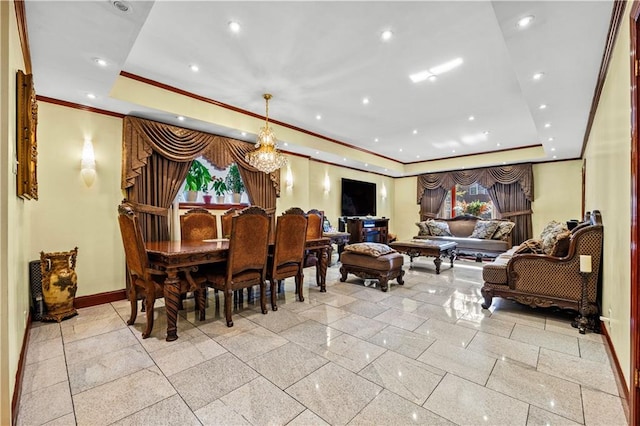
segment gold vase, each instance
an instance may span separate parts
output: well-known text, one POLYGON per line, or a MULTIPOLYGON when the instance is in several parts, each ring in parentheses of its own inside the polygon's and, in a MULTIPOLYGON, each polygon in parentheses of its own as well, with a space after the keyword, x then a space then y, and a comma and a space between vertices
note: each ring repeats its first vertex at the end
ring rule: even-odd
POLYGON ((77 315, 77 312, 73 305, 77 289, 77 276, 75 270, 77 252, 78 248, 76 246, 72 251, 48 253, 41 252, 42 289, 47 312, 43 315, 42 320, 59 322, 64 319, 77 315))

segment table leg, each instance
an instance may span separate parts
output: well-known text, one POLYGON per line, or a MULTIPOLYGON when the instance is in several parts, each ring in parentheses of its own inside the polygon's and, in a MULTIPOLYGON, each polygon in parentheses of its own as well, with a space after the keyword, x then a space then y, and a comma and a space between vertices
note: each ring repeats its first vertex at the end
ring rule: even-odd
POLYGON ((322 248, 318 249, 318 259, 316 266, 316 277, 317 283, 320 287, 320 292, 326 292, 326 274, 328 263, 328 257, 327 248, 322 248))
POLYGON ((454 266, 454 261, 456 257, 455 251, 454 250, 450 250, 449 252, 450 262, 452 269, 454 266))
POLYGON ((436 269, 436 274, 440 274, 440 267, 442 263, 441 257, 439 255, 435 257, 434 262, 436 269))
POLYGON ((180 292, 179 281, 176 270, 167 270, 167 276, 163 290, 165 301, 165 305, 167 320, 167 334, 166 341, 173 341, 177 339, 177 319, 178 309, 180 302, 180 292))

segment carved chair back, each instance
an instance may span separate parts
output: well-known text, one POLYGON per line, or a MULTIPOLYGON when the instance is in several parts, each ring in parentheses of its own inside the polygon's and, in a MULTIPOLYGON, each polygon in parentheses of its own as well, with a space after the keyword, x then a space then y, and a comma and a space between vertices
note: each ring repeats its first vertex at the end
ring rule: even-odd
POLYGON ((227 282, 232 283, 234 287, 242 288, 248 286, 240 284, 247 280, 254 283, 249 285, 257 284, 264 279, 268 250, 270 226, 270 218, 263 208, 252 206, 241 211, 237 216, 233 216, 229 244, 229 251, 227 265, 227 282))
POLYGON ((221 229, 223 238, 229 238, 232 228, 232 217, 237 216, 240 210, 236 208, 231 208, 224 213, 221 217, 221 229))
POLYGON ((118 219, 125 252, 126 262, 131 274, 145 279, 148 263, 148 259, 144 241, 137 215, 130 204, 124 203, 119 205, 118 210, 119 214, 118 219))
POLYGON ((188 210, 185 214, 180 216, 180 220, 181 240, 195 240, 214 239, 218 238, 217 229, 217 218, 207 210, 202 208, 196 208, 188 210))
POLYGON ((306 235, 306 240, 322 238, 323 232, 324 212, 316 209, 312 209, 307 212, 308 219, 308 223, 306 235))
POLYGON ((277 279, 282 279, 296 275, 301 267, 304 259, 304 250, 306 238, 307 226, 307 217, 303 210, 298 208, 292 208, 284 212, 277 220, 274 252, 270 270, 268 272, 270 278, 277 279))

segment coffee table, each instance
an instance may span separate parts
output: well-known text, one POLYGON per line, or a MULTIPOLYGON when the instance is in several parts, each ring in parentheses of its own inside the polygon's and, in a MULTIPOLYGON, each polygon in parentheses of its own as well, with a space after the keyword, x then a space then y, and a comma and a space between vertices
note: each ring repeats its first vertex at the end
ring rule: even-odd
POLYGON ((434 240, 430 240, 426 239, 424 240, 398 241, 390 243, 389 246, 401 253, 407 254, 410 258, 410 268, 412 265, 413 259, 419 256, 434 257, 434 262, 436 269, 436 274, 440 274, 440 267, 442 263, 442 257, 448 257, 452 268, 454 265, 454 260, 456 257, 456 252, 457 242, 434 240))

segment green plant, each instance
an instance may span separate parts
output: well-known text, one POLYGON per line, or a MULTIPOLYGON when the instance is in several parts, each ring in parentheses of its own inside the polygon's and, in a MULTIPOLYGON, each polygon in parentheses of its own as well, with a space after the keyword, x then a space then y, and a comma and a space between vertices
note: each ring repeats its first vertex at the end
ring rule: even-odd
POLYGON ((473 201, 468 203, 465 201, 459 202, 455 209, 459 213, 470 214, 475 216, 479 216, 483 214, 491 211, 491 207, 489 203, 476 200, 473 201))
POLYGON ((221 196, 228 191, 228 188, 225 182, 222 178, 218 177, 213 180, 212 187, 214 191, 217 196, 221 196))
POLYGON ((198 191, 200 190, 206 192, 210 183, 212 180, 210 173, 206 166, 197 160, 193 160, 187 175, 186 180, 186 189, 190 191, 198 191))
POLYGON ((230 167, 227 175, 225 179, 226 185, 231 192, 236 193, 241 193, 245 191, 245 187, 240 174, 237 164, 233 163, 230 167))

